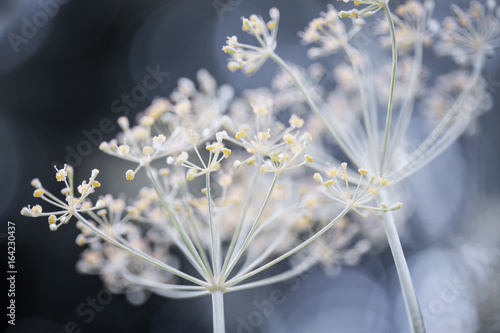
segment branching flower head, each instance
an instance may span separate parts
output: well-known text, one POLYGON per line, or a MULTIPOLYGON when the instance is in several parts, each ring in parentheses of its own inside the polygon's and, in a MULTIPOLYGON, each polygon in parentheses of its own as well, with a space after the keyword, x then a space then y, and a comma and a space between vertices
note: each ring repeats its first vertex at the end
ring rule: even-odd
MULTIPOLYGON (((424 3, 418 0, 410 0, 397 7, 395 11, 398 16, 393 16, 395 27, 396 40, 398 49, 401 53, 405 53, 412 49, 415 43, 422 43, 425 45, 430 45, 433 37, 439 30, 439 25, 436 20, 432 19, 432 15, 434 7, 434 0, 424 0, 424 3)), ((392 46, 392 38, 389 36, 390 32, 390 27, 387 20, 379 20, 379 32, 387 35, 379 39, 382 45, 388 47, 392 46)))
POLYGON ((196 145, 198 141, 197 135, 192 132, 192 137, 190 142, 200 161, 201 165, 196 164, 188 160, 189 156, 187 152, 184 151, 175 158, 171 157, 167 158, 167 163, 183 166, 188 168, 186 178, 190 181, 200 176, 209 174, 211 172, 220 170, 220 162, 224 159, 228 158, 231 153, 230 149, 226 148, 223 142, 224 138, 227 138, 227 132, 218 132, 216 135, 216 142, 211 143, 207 143, 205 148, 209 153, 208 162, 205 163, 196 145))
POLYGON ((195 84, 187 78, 180 79, 177 88, 172 94, 171 99, 159 98, 139 117, 138 125, 130 127, 129 120, 125 117, 119 118, 118 122, 123 132, 118 136, 118 140, 102 143, 99 148, 106 153, 137 164, 137 168, 126 171, 126 178, 132 181, 139 169, 155 160, 179 153, 191 147, 190 141, 194 134, 203 140, 213 135, 219 128, 221 124, 221 118, 233 96, 233 90, 228 86, 217 87, 215 80, 204 70, 200 70, 197 74, 200 90, 196 89, 195 84))
POLYGON ((232 71, 240 69, 246 74, 252 74, 260 68, 269 56, 271 52, 275 50, 277 43, 276 39, 277 35, 279 20, 279 10, 276 8, 271 8, 270 13, 271 20, 266 23, 263 18, 254 14, 247 18, 242 18, 243 24, 242 29, 255 36, 259 43, 260 47, 245 44, 238 42, 237 36, 228 37, 226 45, 223 47, 223 51, 231 55, 231 58, 228 64, 228 68, 232 71))
POLYGON ((376 13, 381 9, 387 7, 389 0, 342 0, 343 2, 347 3, 352 2, 355 6, 364 5, 368 5, 360 10, 354 9, 347 11, 340 11, 338 15, 342 18, 347 17, 351 17, 356 19, 362 16, 370 16, 376 13))
MULTIPOLYGON (((300 34, 304 44, 318 43, 308 51, 312 59, 343 51, 346 60, 334 69, 335 89, 329 94, 318 85, 326 72, 320 65, 311 66, 308 72, 288 64, 276 54, 279 11, 272 7, 269 22, 256 14, 243 19, 243 29, 257 38, 258 46, 240 43, 236 36, 229 37, 223 49, 231 58, 227 66, 232 72, 240 69, 246 74, 255 73, 269 57, 284 69, 272 83, 272 89, 260 89, 243 93, 247 100, 237 99, 226 114, 233 93, 231 88, 218 87, 206 70, 198 72, 198 85, 187 79, 181 79, 171 97, 158 99, 138 118, 138 125, 132 127, 125 116, 117 120, 123 132, 113 141, 101 143, 100 150, 135 164, 125 174, 127 180, 133 180, 139 169, 143 169, 150 185, 141 189, 135 199, 116 198, 105 194, 94 204, 86 198, 99 186, 96 168, 88 180, 75 187, 71 166, 56 170, 56 179, 64 184, 65 202, 46 191, 38 180, 33 181, 34 195, 61 209, 47 214, 40 205, 24 207, 21 213, 27 216, 48 216, 51 230, 55 230, 74 216, 81 232, 75 243, 87 246, 78 265, 80 271, 101 276, 110 290, 120 292, 149 290, 165 296, 183 298, 212 294, 215 332, 225 332, 222 294, 283 281, 318 263, 334 266, 339 263, 353 264, 374 245, 366 236, 369 232, 379 234, 380 229, 372 228, 368 217, 382 218, 384 230, 395 258, 410 314, 419 312, 405 264, 392 213, 403 206, 391 200, 399 195, 388 186, 403 179, 429 163, 461 135, 475 115, 489 108, 490 97, 481 78, 485 58, 499 45, 499 11, 495 1, 487 0, 486 7, 474 0, 468 13, 452 6, 456 19, 447 19, 437 50, 463 64, 475 63, 471 75, 461 73, 436 80, 442 87, 429 94, 428 104, 437 114, 438 123, 413 152, 408 152, 407 132, 423 83, 423 45, 428 44, 437 30, 432 19, 433 0, 408 0, 392 14, 387 0, 343 0, 360 8, 338 12, 331 5, 300 34), (383 9, 392 47, 391 67, 374 70, 379 55, 365 54, 351 44, 368 18, 383 9), (312 244, 323 236, 327 237, 301 259, 299 264, 278 275, 242 283, 312 244), (317 161, 334 161, 332 140, 354 167, 342 162, 337 169, 317 161), (323 130, 329 137, 318 141, 316 163, 307 153, 313 137, 304 129, 316 134, 323 130), (298 168, 306 164, 320 171, 312 177, 303 177, 298 168), (316 118, 298 111, 306 102, 316 118), (398 48, 412 56, 401 61, 398 57, 398 48), (313 180, 320 184, 320 191, 310 191, 313 180), (181 264, 173 254, 174 249, 184 259, 181 264), (344 17, 351 18, 351 26, 341 22, 344 17), (367 224, 351 222, 362 217, 367 224)), ((419 318, 412 318, 414 327, 424 327, 419 318)))
POLYGON ((312 140, 310 133, 300 133, 300 129, 304 124, 304 120, 296 115, 291 116, 287 126, 281 123, 272 120, 272 100, 265 99, 256 104, 251 105, 256 121, 257 126, 254 130, 248 123, 237 123, 227 116, 224 120, 224 127, 234 135, 234 138, 228 137, 232 142, 246 149, 246 151, 252 155, 244 161, 236 161, 234 166, 238 167, 244 164, 254 164, 257 160, 261 165, 261 172, 271 172, 280 173, 286 170, 292 169, 312 161, 312 157, 304 154, 305 149, 312 140))
MULTIPOLYGON (((164 283, 176 282, 173 274, 147 263, 142 260, 103 240, 80 221, 76 225, 81 231, 76 240, 77 245, 82 246, 87 245, 87 248, 83 251, 77 264, 77 269, 80 273, 99 275, 108 289, 114 293, 126 293, 129 300, 135 304, 140 304, 147 300, 149 293, 145 291, 143 285, 136 283, 142 279, 164 283)), ((141 221, 143 226, 148 222, 146 210, 147 206, 152 206, 152 201, 157 201, 157 197, 151 200, 151 191, 143 191, 133 206, 126 207, 125 200, 107 195, 100 199, 106 204, 103 208, 94 213, 90 212, 90 223, 98 230, 120 240, 160 261, 177 268, 179 266, 177 258, 170 254, 170 249, 173 244, 169 239, 165 239, 158 229, 145 230, 138 225, 134 225, 133 221, 141 221), (146 205, 145 200, 149 201, 146 205)))
POLYGON ((492 56, 495 48, 500 47, 500 11, 495 0, 487 0, 486 7, 478 1, 472 1, 469 9, 466 13, 456 5, 452 5, 451 8, 454 17, 448 17, 444 20, 442 30, 440 35, 441 40, 436 46, 436 50, 440 56, 450 56, 459 64, 464 66, 473 63, 478 55, 492 56))
POLYGON ((53 231, 57 230, 62 224, 67 224, 75 213, 88 212, 104 208, 104 201, 98 200, 94 205, 86 198, 93 192, 95 188, 102 186, 96 179, 99 172, 96 168, 93 170, 91 176, 88 181, 84 181, 76 188, 80 196, 75 196, 75 185, 73 180, 74 172, 72 167, 66 165, 61 169, 56 169, 56 178, 58 182, 63 182, 65 186, 61 192, 65 197, 65 201, 61 200, 56 196, 46 190, 38 179, 34 179, 31 183, 35 190, 33 196, 39 198, 60 209, 50 212, 44 212, 42 207, 38 204, 32 207, 24 207, 21 212, 22 215, 31 217, 48 216, 49 228, 53 231))
POLYGON ((369 203, 374 200, 374 195, 382 188, 391 184, 392 182, 381 176, 370 175, 367 169, 358 169, 359 176, 357 180, 351 180, 347 168, 347 163, 341 163, 341 169, 331 169, 327 174, 333 178, 324 181, 322 176, 318 173, 314 174, 314 179, 326 189, 324 192, 330 199, 340 204, 348 206, 354 211, 361 215, 364 210, 372 213, 392 211, 402 208, 402 204, 399 202, 389 205, 385 203, 381 203, 378 205, 373 205, 369 203))
POLYGON ((321 46, 308 49, 308 56, 313 59, 314 59, 336 53, 340 49, 344 48, 353 36, 360 31, 361 27, 364 23, 363 19, 353 20, 353 26, 348 30, 345 25, 339 17, 339 12, 331 5, 329 5, 326 12, 322 12, 319 17, 310 22, 304 31, 299 33, 303 43, 306 45, 313 43, 317 43, 321 46))
MULTIPOLYGON (((451 109, 456 100, 465 89, 470 78, 470 74, 465 70, 458 70, 453 72, 439 76, 434 87, 430 88, 425 96, 424 101, 423 113, 427 116, 431 123, 435 123, 441 121, 445 116, 447 110, 451 109)), ((460 117, 470 119, 468 133, 476 133, 479 125, 477 120, 480 115, 491 109, 493 101, 491 96, 487 89, 487 84, 484 79, 480 79, 477 84, 473 87, 471 92, 465 101, 461 112, 455 117, 460 117)))

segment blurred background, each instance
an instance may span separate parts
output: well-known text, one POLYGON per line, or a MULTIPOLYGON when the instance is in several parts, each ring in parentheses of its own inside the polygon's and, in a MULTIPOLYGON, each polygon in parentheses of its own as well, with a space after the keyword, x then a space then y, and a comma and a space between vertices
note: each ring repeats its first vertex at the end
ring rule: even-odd
MULTIPOLYGON (((132 118, 158 96, 169 96, 180 77, 194 78, 198 68, 207 68, 220 84, 229 82, 238 91, 268 84, 278 70, 270 61, 251 78, 226 70, 226 56, 221 50, 227 35, 241 34, 241 16, 257 13, 267 18, 269 7, 276 6, 282 11, 277 50, 284 59, 307 66, 306 48, 300 46, 297 34, 332 1, 166 0, 2 0, 0 4, 0 256, 2 271, 7 271, 6 222, 15 223, 16 251, 16 325, 7 328, 11 332, 212 332, 210 299, 174 300, 153 296, 142 306, 132 306, 123 295, 108 295, 98 277, 79 275, 74 268, 82 248, 75 245, 76 229, 71 223, 53 234, 44 219, 30 219, 19 215, 22 206, 34 203, 30 181, 37 176, 50 191, 59 192, 52 165, 73 164, 78 179, 86 178, 93 167, 101 169, 100 179, 110 183, 117 193, 127 190, 120 187, 124 167, 98 150, 99 142, 112 139, 118 131, 115 121, 120 115, 132 118)), ((485 77, 494 100, 493 110, 480 118, 480 131, 474 136, 464 137, 436 161, 410 178, 408 184, 414 212, 401 232, 410 267, 429 332, 500 332, 500 200, 499 162, 500 144, 500 57, 487 61, 485 77)), ((334 275, 318 268, 293 280, 266 288, 226 295, 226 332, 350 332, 410 333, 390 251, 379 253, 368 253, 358 266, 346 268, 334 275), (269 304, 277 289, 283 294, 279 301, 269 304)), ((428 49, 426 54, 435 59, 428 66, 432 71, 452 66, 450 59, 436 59, 428 49)), ((447 15, 450 1, 440 1, 436 10, 437 18, 447 15)), ((6 308, 8 286, 3 279, 1 293, 6 308)), ((365 47, 376 45, 376 41, 365 40, 365 47)), ((4 314, 0 325, 7 327, 4 314)), ((453 1, 463 6, 467 1, 453 1)))

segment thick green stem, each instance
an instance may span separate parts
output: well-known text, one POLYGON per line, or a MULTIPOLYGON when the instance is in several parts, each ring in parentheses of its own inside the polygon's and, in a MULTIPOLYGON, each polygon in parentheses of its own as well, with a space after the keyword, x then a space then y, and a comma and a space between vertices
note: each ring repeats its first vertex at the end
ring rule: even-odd
POLYGON ((216 290, 211 293, 212 298, 213 318, 213 333, 225 333, 224 309, 223 296, 223 292, 220 290, 216 290))
MULTIPOLYGON (((383 224, 390 248, 393 256, 405 303, 411 327, 412 327, 413 333, 425 333, 425 328, 423 318, 407 264, 402 247, 392 212, 388 211, 382 215, 383 224)), ((382 201, 388 202, 386 195, 382 192, 381 197, 382 201)))

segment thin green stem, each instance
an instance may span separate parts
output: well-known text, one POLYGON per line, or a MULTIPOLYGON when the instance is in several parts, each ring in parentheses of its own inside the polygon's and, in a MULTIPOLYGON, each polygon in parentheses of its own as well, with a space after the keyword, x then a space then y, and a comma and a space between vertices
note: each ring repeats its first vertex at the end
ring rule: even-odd
POLYGON ((392 116, 393 106, 394 91, 396 75, 397 63, 397 48, 395 32, 394 24, 389 8, 384 4, 383 8, 386 14, 389 24, 391 34, 392 42, 392 68, 391 79, 390 92, 388 104, 384 138, 380 162, 380 172, 382 173, 384 168, 386 156, 390 130, 392 116))
POLYGON ((395 153, 397 146, 401 144, 401 139, 409 124, 413 110, 415 97, 418 89, 420 81, 419 79, 422 67, 423 49, 423 45, 422 40, 418 39, 413 46, 414 50, 414 54, 410 79, 408 87, 408 91, 405 95, 404 101, 398 116, 388 160, 390 162, 394 153, 395 153))
MULTIPOLYGON (((260 253, 258 257, 254 259, 249 263, 244 263, 241 269, 236 275, 237 276, 242 275, 249 271, 266 259, 270 254, 274 252, 284 239, 289 232, 290 232, 290 228, 282 228, 282 230, 277 234, 275 236, 272 243, 265 249, 260 253)), ((260 226, 255 233, 254 237, 258 235, 264 228, 260 226)), ((271 224, 276 219, 271 219, 271 224)), ((266 223, 267 225, 267 220, 266 223)), ((284 227, 286 226, 281 226, 284 227)))

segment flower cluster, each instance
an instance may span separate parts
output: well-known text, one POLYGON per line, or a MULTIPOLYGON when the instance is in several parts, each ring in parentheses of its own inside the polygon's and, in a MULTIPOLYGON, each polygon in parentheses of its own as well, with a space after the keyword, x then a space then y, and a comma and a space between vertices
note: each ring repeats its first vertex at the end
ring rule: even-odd
MULTIPOLYGON (((386 0, 344 0, 362 8, 338 12, 331 4, 299 34, 304 44, 317 44, 308 50, 309 58, 343 55, 345 60, 334 68, 335 88, 328 93, 320 94, 321 89, 310 89, 301 74, 274 52, 271 57, 289 78, 288 82, 293 83, 303 99, 295 97, 294 101, 306 101, 315 118, 299 113, 306 121, 305 128, 314 133, 323 134, 330 139, 316 140, 310 147, 316 161, 310 164, 313 168, 326 170, 318 162, 335 161, 331 140, 358 171, 359 177, 343 163, 340 170, 327 168, 330 179, 324 180, 319 172, 313 178, 323 186, 323 192, 333 201, 365 216, 370 212, 382 219, 385 232, 398 267, 405 297, 415 332, 422 332, 423 323, 401 248, 392 212, 400 208, 402 203, 386 204, 396 196, 395 190, 385 187, 393 182, 399 182, 417 171, 438 156, 469 128, 476 115, 490 108, 492 104, 480 73, 484 70, 485 57, 490 57, 499 45, 499 11, 495 1, 488 0, 485 5, 473 0, 467 13, 452 4, 453 18, 446 18, 442 29, 432 17, 434 0, 409 0, 398 6, 393 14, 386 0), (423 46, 431 44, 434 35, 439 35, 442 40, 435 45, 438 54, 450 56, 461 65, 474 64, 471 74, 450 74, 437 78, 437 87, 430 92, 425 87, 425 79, 430 72, 424 66, 423 46), (389 67, 384 65, 371 49, 369 55, 354 46, 353 36, 359 33, 368 20, 379 12, 383 12, 385 17, 378 23, 377 30, 386 35, 380 39, 382 46, 391 46, 392 57, 389 67), (423 105, 426 109, 426 115, 437 120, 430 132, 423 128, 420 137, 425 137, 416 147, 407 143, 411 138, 408 134, 414 112, 423 105), (341 19, 346 17, 351 18, 350 25, 344 24, 341 19)), ((315 257, 308 262, 326 262, 321 258, 335 256, 343 250, 321 247, 316 257, 311 249, 308 255, 315 257)), ((333 225, 329 222, 324 225, 335 236, 333 225)), ((324 210, 317 201, 314 205, 316 213, 324 210)), ((305 219, 323 220, 318 215, 312 214, 305 219)), ((324 228, 308 239, 316 239, 316 235, 326 233, 324 228)), ((366 251, 366 245, 360 245, 359 253, 366 251)))
POLYGON ((276 8, 272 8, 269 13, 271 20, 266 23, 261 16, 252 15, 248 18, 242 18, 243 24, 243 30, 255 36, 259 43, 260 47, 250 45, 238 42, 237 36, 228 37, 226 45, 223 47, 223 51, 231 55, 231 60, 228 64, 228 68, 232 71, 240 69, 246 74, 251 74, 258 70, 275 49, 277 44, 276 38, 278 29, 279 19, 279 12, 276 8))
POLYGON ((340 170, 334 168, 329 170, 328 175, 332 178, 325 181, 319 172, 314 175, 314 179, 326 189, 325 194, 332 200, 341 204, 346 205, 359 214, 363 214, 366 212, 372 212, 370 213, 393 211, 401 208, 402 204, 399 202, 389 205, 385 203, 381 203, 377 206, 370 205, 369 202, 373 200, 375 194, 382 188, 392 183, 383 177, 377 177, 373 174, 369 175, 368 169, 358 169, 359 178, 354 182, 354 187, 347 171, 347 163, 343 162, 340 170))
POLYGON ((200 70, 197 74, 199 86, 199 91, 191 80, 184 78, 179 80, 177 89, 172 93, 170 99, 158 98, 153 103, 139 118, 138 125, 130 127, 129 120, 125 117, 118 118, 118 122, 123 132, 118 138, 108 142, 103 142, 99 148, 106 153, 137 164, 137 168, 126 171, 126 178, 132 181, 139 169, 156 160, 179 153, 191 146, 190 142, 194 134, 202 139, 210 137, 218 130, 221 124, 221 118, 234 94, 232 88, 226 85, 217 88, 217 84, 211 75, 205 70, 200 70))
MULTIPOLYGON (((252 164, 258 161, 261 166, 260 168, 261 172, 272 172, 278 174, 284 171, 296 168, 308 162, 312 162, 313 158, 308 155, 304 155, 304 151, 311 141, 311 136, 308 132, 300 133, 300 129, 304 124, 304 120, 293 113, 286 126, 280 122, 276 122, 272 120, 272 100, 263 98, 251 106, 256 118, 257 127, 253 130, 249 123, 240 123, 237 118, 226 117, 224 123, 225 128, 234 135, 234 138, 227 138, 234 143, 244 148, 251 156, 243 161, 237 160, 234 165, 238 167, 243 164, 252 164)), ((242 110, 235 110, 238 112, 242 110)))
POLYGON ((371 16, 378 12, 381 8, 386 8, 389 2, 389 0, 349 0, 341 0, 346 3, 351 2, 356 6, 363 5, 368 5, 360 10, 355 8, 351 10, 347 11, 343 11, 339 12, 339 17, 343 18, 347 17, 351 17, 357 19, 361 16, 371 16))
MULTIPOLYGON (((457 99, 463 92, 466 87, 470 79, 470 73, 464 70, 459 70, 442 75, 437 78, 435 86, 430 88, 428 92, 425 96, 423 112, 431 122, 435 123, 440 121, 446 116, 446 111, 450 110, 457 99)), ((492 108, 492 98, 487 89, 487 84, 484 79, 480 79, 467 96, 460 114, 456 117, 464 117, 471 120, 468 126, 468 133, 476 133, 479 127, 477 120, 480 115, 492 108)))
POLYGON ((478 1, 472 1, 469 10, 466 12, 455 5, 450 6, 454 17, 447 17, 443 23, 443 28, 440 34, 441 40, 436 46, 436 50, 440 55, 447 56, 451 56, 459 65, 468 65, 474 62, 479 55, 491 57, 495 49, 500 47, 500 25, 499 21, 500 17, 500 11, 497 7, 497 2, 493 0, 487 0, 486 7, 478 1))
POLYGON ((353 23, 352 27, 348 30, 345 25, 339 17, 339 12, 331 5, 329 5, 326 12, 322 12, 320 17, 311 21, 305 30, 299 34, 304 44, 318 43, 320 47, 313 47, 308 50, 308 56, 313 59, 330 55, 335 53, 339 50, 343 49, 354 35, 359 32, 364 22, 362 19, 352 21, 353 23))
POLYGON ((24 207, 20 213, 30 217, 48 216, 50 230, 55 230, 75 216, 80 232, 75 243, 87 246, 78 264, 80 272, 100 275, 111 291, 127 293, 134 304, 143 302, 150 291, 169 297, 193 297, 211 294, 214 308, 214 331, 224 332, 222 294, 283 281, 318 263, 336 272, 339 264, 355 264, 364 253, 388 241, 396 261, 409 311, 414 328, 423 327, 394 220, 403 204, 394 200, 403 198, 391 184, 399 182, 429 163, 465 132, 477 116, 491 107, 491 99, 481 75, 486 58, 498 46, 499 14, 495 1, 488 0, 485 5, 473 0, 468 13, 452 5, 455 18, 445 20, 436 48, 440 54, 452 56, 461 65, 473 64, 472 72, 460 71, 436 77, 436 88, 427 90, 424 81, 430 71, 425 71, 423 46, 429 44, 439 28, 432 16, 434 1, 405 1, 392 13, 387 0, 343 0, 365 8, 338 12, 331 4, 299 34, 303 44, 317 44, 307 52, 311 58, 344 55, 331 72, 322 65, 314 64, 306 70, 289 64, 275 53, 280 13, 275 7, 271 9, 269 22, 256 14, 243 19, 243 30, 256 38, 259 46, 239 43, 237 36, 229 37, 223 51, 230 55, 228 68, 253 75, 269 57, 283 69, 272 81, 271 86, 244 91, 241 98, 233 99, 233 89, 226 86, 219 87, 206 70, 197 73, 197 84, 183 77, 169 98, 157 98, 137 119, 137 125, 131 125, 126 117, 117 119, 122 131, 114 140, 100 144, 101 151, 135 164, 124 176, 131 181, 142 168, 149 183, 129 199, 102 194, 94 205, 87 197, 101 184, 96 180, 98 170, 93 170, 90 178, 77 186, 73 183, 73 169, 69 166, 56 170, 56 180, 64 183, 63 200, 45 190, 38 179, 33 180, 34 195, 57 207, 56 211, 45 213, 40 205, 24 207), (392 60, 384 66, 384 50, 374 55, 352 45, 353 39, 373 15, 386 15, 378 29, 389 36, 381 39, 383 45, 392 46, 392 60), (406 143, 415 139, 408 134, 414 111, 423 105, 434 126, 429 133, 422 128, 423 140, 415 147, 406 143), (283 273, 251 282, 244 281, 299 252, 298 261, 283 273), (332 90, 319 85, 332 77, 335 81, 332 90), (343 17, 351 17, 351 23, 344 24, 343 17), (306 104, 314 115, 310 115, 304 110, 306 104), (317 170, 313 177, 305 170, 317 170))
MULTIPOLYGON (((434 0, 426 0, 423 4, 419 1, 415 0, 409 0, 395 9, 398 16, 393 16, 395 28, 396 41, 399 53, 405 53, 412 49, 415 43, 422 43, 426 45, 430 45, 434 36, 439 30, 439 24, 435 19, 431 19, 434 7, 434 0)), ((393 44, 390 35, 390 27, 387 20, 379 20, 379 31, 386 35, 378 39, 384 47, 389 47, 393 44)))
POLYGON ((64 183, 65 187, 60 191, 65 197, 64 201, 51 193, 43 187, 39 179, 34 179, 31 183, 35 190, 32 196, 39 198, 60 209, 52 212, 44 212, 42 207, 38 204, 32 207, 24 207, 21 212, 22 215, 31 217, 48 216, 48 221, 50 230, 54 231, 58 229, 61 225, 66 224, 70 221, 71 217, 80 213, 87 213, 104 208, 104 201, 98 200, 94 205, 87 198, 95 189, 101 185, 96 179, 99 172, 96 168, 93 170, 91 176, 88 181, 84 181, 79 185, 76 188, 80 196, 75 196, 74 172, 72 167, 66 165, 61 169, 56 169, 56 181, 64 183))

